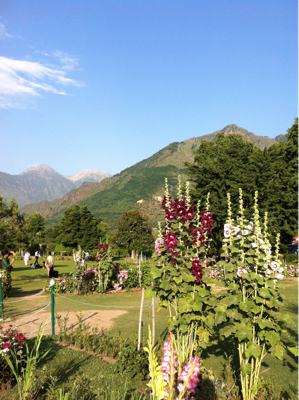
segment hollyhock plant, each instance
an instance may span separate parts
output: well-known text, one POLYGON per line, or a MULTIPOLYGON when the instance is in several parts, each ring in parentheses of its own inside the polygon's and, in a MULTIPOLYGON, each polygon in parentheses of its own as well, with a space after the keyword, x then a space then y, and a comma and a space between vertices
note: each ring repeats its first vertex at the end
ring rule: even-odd
POLYGON ((218 271, 224 269, 224 282, 228 290, 220 292, 218 299, 219 304, 216 315, 217 324, 223 326, 219 331, 223 338, 232 338, 238 345, 240 368, 240 376, 243 400, 253 400, 256 396, 259 381, 261 365, 268 352, 282 360, 285 347, 281 341, 281 336, 285 329, 290 317, 286 314, 280 316, 279 310, 283 301, 279 291, 279 283, 284 277, 284 269, 281 264, 279 252, 279 233, 276 239, 275 250, 273 250, 269 240, 268 227, 268 215, 266 211, 263 223, 260 218, 258 206, 258 192, 255 193, 252 221, 248 221, 245 216, 242 190, 239 188, 239 210, 237 216, 233 218, 230 194, 228 194, 228 216, 224 229, 222 255, 226 257, 226 261, 217 262, 218 271), (238 227, 242 235, 233 236, 234 229, 238 227))
MULTIPOLYGON (((200 319, 204 309, 206 313, 215 314, 215 306, 212 302, 212 293, 211 286, 208 286, 202 269, 212 260, 208 258, 208 250, 210 246, 213 223, 213 217, 209 210, 209 195, 207 199, 205 209, 202 211, 200 202, 194 205, 189 192, 189 183, 187 182, 184 191, 179 182, 177 198, 173 199, 169 193, 167 179, 165 194, 162 203, 162 208, 164 212, 164 225, 159 224, 159 233, 155 248, 157 256, 155 266, 151 271, 154 285, 146 289, 146 296, 151 297, 157 296, 160 300, 160 306, 168 309, 170 314, 169 327, 174 332, 179 328, 186 333, 189 324, 200 319)), ((209 320, 209 326, 203 322, 203 330, 198 330, 198 345, 205 348, 211 343, 208 339, 213 331, 213 323, 209 320)))

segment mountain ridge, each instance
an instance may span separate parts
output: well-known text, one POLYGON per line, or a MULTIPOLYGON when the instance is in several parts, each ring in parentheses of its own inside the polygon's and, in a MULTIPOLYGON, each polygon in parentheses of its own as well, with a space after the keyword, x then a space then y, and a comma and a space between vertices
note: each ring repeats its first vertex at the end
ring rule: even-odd
POLYGON ((82 174, 78 173, 79 177, 74 176, 74 181, 60 174, 51 167, 45 164, 40 164, 42 165, 29 167, 23 172, 17 175, 11 175, 4 172, 0 172, 0 193, 8 202, 12 198, 22 207, 28 204, 35 203, 46 200, 50 201, 61 197, 72 190, 80 187, 84 181, 89 180, 93 182, 99 182, 103 179, 107 178, 111 176, 109 172, 105 174, 98 171, 96 175, 93 171, 89 178, 87 170, 82 174))
POLYGON ((129 210, 136 208, 149 216, 149 221, 154 227, 163 214, 158 199, 164 195, 164 180, 167 176, 170 191, 174 193, 178 175, 181 175, 182 182, 186 180, 186 172, 183 161, 193 162, 196 149, 202 140, 215 140, 217 135, 220 131, 225 134, 238 133, 261 148, 269 146, 277 141, 268 137, 258 136, 236 125, 232 124, 210 134, 186 140, 182 142, 173 142, 146 159, 140 161, 108 179, 97 183, 85 183, 78 189, 66 194, 62 197, 51 202, 44 201, 41 203, 28 205, 21 210, 27 214, 36 211, 40 212, 46 219, 47 224, 51 225, 58 222, 65 209, 73 204, 86 205, 98 217, 102 217, 112 228, 119 218, 123 210, 129 210), (144 201, 138 203, 139 199, 144 201))

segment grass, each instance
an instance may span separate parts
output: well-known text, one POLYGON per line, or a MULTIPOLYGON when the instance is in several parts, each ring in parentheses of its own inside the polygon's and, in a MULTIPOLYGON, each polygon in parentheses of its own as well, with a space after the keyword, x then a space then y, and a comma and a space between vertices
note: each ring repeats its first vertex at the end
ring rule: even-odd
MULTIPOLYGON (((136 306, 136 308, 126 309, 127 313, 115 319, 112 331, 120 330, 124 336, 131 337, 133 331, 137 329, 138 323, 141 292, 127 292, 114 294, 78 296, 67 295, 63 298, 56 297, 55 312, 74 311, 94 310, 105 309, 97 306, 113 306, 113 309, 125 309, 122 307, 136 306), (67 299, 71 299, 92 304, 91 306, 70 301, 67 299)), ((50 301, 49 293, 39 295, 33 300, 28 300, 9 305, 8 302, 19 299, 17 296, 29 294, 40 291, 48 281, 46 270, 41 269, 33 270, 26 268, 22 262, 16 262, 13 274, 13 286, 11 298, 5 301, 5 315, 17 317, 25 313, 32 313, 50 301)), ((53 344, 53 351, 46 365, 54 374, 56 367, 60 372, 62 367, 66 370, 65 377, 73 377, 80 370, 89 372, 91 376, 105 375, 100 385, 109 385, 114 378, 110 366, 105 364, 97 357, 65 349, 53 344)), ((262 376, 276 383, 282 391, 297 392, 298 378, 297 373, 298 369, 297 358, 286 352, 282 362, 269 355, 265 359, 262 370, 267 370, 262 376)), ((296 346, 298 338, 298 285, 297 280, 281 283, 281 292, 287 298, 282 311, 291 315, 295 325, 284 334, 283 341, 286 346, 296 346)), ((205 367, 212 370, 216 376, 221 376, 222 364, 225 360, 225 354, 236 356, 233 352, 235 347, 227 341, 219 341, 216 345, 201 354, 201 358, 205 367)), ((156 314, 156 337, 158 338, 167 327, 168 314, 166 310, 162 310, 156 314)), ((151 322, 150 299, 145 299, 145 306, 143 312, 144 335, 147 335, 147 327, 151 322)), ((56 261, 55 268, 61 274, 73 272, 73 261, 56 261)), ((123 378, 118 377, 123 384, 123 378)), ((60 381, 65 379, 59 376, 60 381)))

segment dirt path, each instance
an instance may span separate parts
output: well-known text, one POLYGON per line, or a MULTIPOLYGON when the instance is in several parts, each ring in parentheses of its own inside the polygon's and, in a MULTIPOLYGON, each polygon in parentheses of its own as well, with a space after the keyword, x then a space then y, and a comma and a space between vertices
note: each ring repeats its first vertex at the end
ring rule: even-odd
MULTIPOLYGON (((104 330, 108 329, 112 327, 114 323, 113 319, 127 313, 127 311, 117 310, 86 310, 82 312, 83 317, 82 321, 84 321, 92 327, 97 326, 99 330, 104 329, 104 330)), ((4 328, 9 328, 9 325, 15 325, 23 333, 27 333, 28 338, 36 336, 37 329, 41 323, 45 323, 48 319, 49 321, 44 332, 45 335, 51 335, 52 331, 51 326, 51 313, 41 313, 31 317, 27 318, 14 324, 12 321, 6 321, 1 323, 4 328)), ((67 324, 68 328, 72 324, 76 327, 78 324, 78 320, 75 314, 80 314, 77 312, 60 312, 61 318, 69 317, 67 324)), ((55 320, 55 333, 57 334, 59 331, 58 323, 55 320)))

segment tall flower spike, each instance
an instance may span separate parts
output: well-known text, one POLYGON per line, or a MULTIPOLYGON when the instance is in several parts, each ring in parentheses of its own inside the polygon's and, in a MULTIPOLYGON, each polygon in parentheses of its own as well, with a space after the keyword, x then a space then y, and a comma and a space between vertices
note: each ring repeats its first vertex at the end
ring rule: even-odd
POLYGON ((280 233, 278 233, 276 237, 275 256, 275 261, 279 262, 279 253, 280 237, 280 233))
POLYGON ((209 200, 210 196, 210 192, 207 193, 206 204, 206 210, 208 213, 210 204, 209 200))
POLYGON ((186 183, 186 202, 189 209, 191 203, 190 190, 190 184, 188 180, 186 183))
POLYGON ((165 189, 166 205, 168 209, 170 206, 169 194, 168 185, 168 181, 166 177, 165 180, 165 189))
POLYGON ((162 233, 161 224, 159 220, 158 225, 158 238, 161 239, 162 239, 162 233))
POLYGON ((178 195, 178 200, 181 201, 182 199, 181 184, 181 179, 179 174, 178 176, 178 193, 177 191, 178 195))
POLYGON ((227 193, 228 210, 228 221, 231 226, 232 221, 232 217, 231 204, 231 198, 230 193, 227 193))
POLYGON ((200 217, 201 219, 200 208, 201 204, 200 200, 198 200, 197 205, 197 213, 196 215, 197 227, 201 226, 200 225, 200 217))
POLYGON ((239 188, 239 208, 240 220, 239 220, 241 225, 243 225, 244 221, 244 208, 243 203, 244 205, 243 200, 243 193, 241 188, 239 188))

